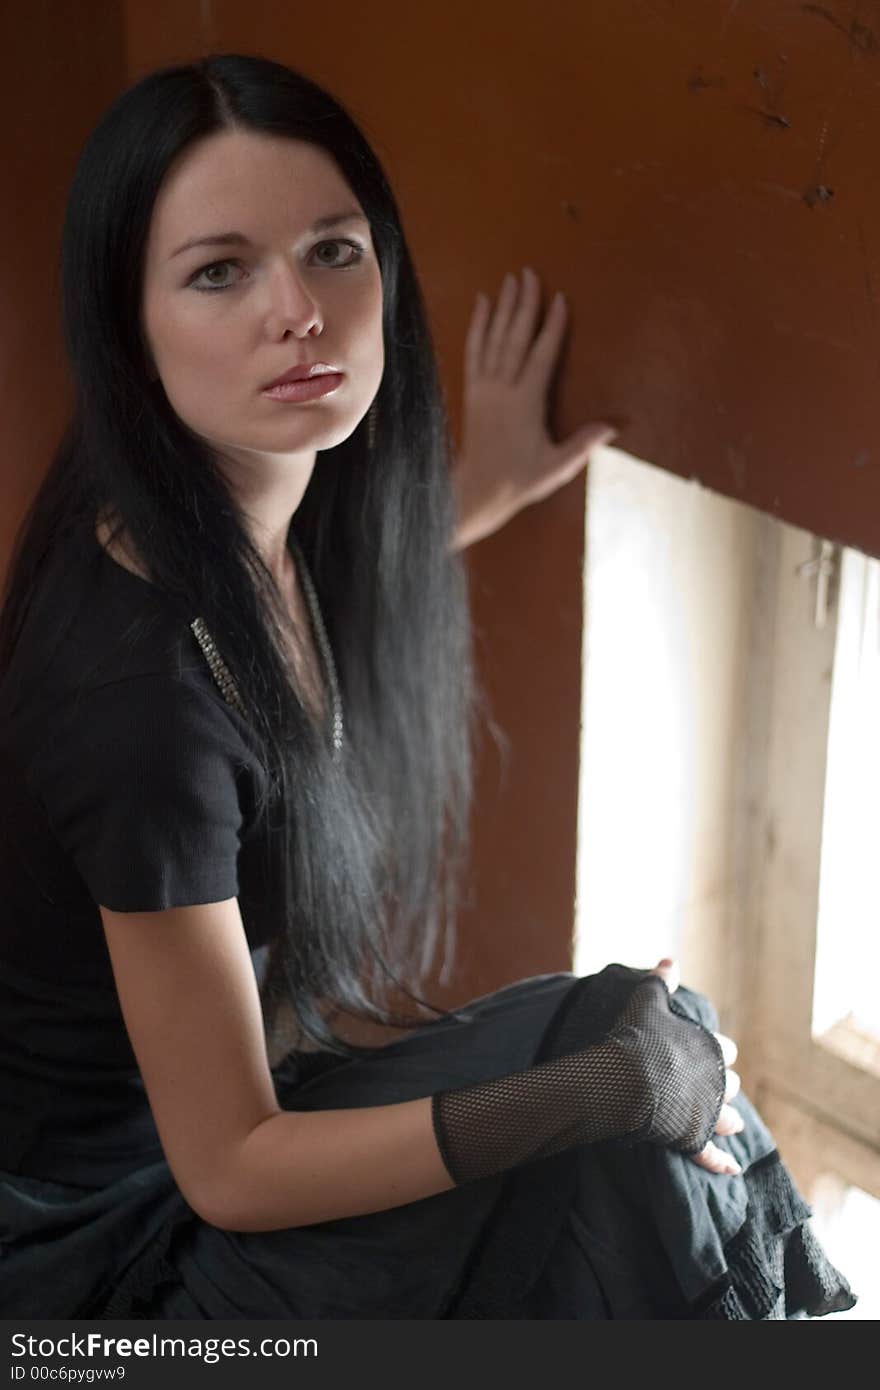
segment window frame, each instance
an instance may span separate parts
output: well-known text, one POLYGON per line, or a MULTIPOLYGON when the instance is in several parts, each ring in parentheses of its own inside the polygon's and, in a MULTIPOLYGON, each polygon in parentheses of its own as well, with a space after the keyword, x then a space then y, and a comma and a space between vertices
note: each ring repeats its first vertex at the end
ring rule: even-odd
POLYGON ((753 842, 755 877, 755 953, 743 966, 752 1007, 747 1028, 749 1085, 757 1104, 806 1195, 819 1173, 832 1171, 880 1200, 880 1076, 829 1050, 812 1033, 819 904, 819 884, 829 723, 837 612, 832 584, 825 624, 817 625, 815 559, 822 543, 801 529, 781 524, 776 544, 772 637, 770 645, 765 767, 753 842))

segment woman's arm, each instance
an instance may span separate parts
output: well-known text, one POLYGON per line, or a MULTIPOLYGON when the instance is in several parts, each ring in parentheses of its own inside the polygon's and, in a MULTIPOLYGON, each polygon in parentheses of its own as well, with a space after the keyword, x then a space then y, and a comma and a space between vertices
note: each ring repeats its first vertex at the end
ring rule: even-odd
POLYGON ((441 1159, 433 1133, 430 1098, 367 1109, 292 1113, 279 1108, 268 1061, 259 994, 236 898, 223 902, 144 913, 120 913, 100 908, 121 1007, 167 1161, 186 1200, 203 1219, 225 1229, 258 1231, 311 1223, 388 1208, 448 1189, 453 1183, 441 1159))
POLYGON ((525 268, 521 280, 507 274, 494 309, 487 295, 478 294, 466 338, 461 451, 451 471, 458 518, 452 548, 461 549, 496 531, 521 509, 546 497, 572 479, 586 466, 594 450, 614 438, 618 430, 603 420, 584 425, 567 438, 555 443, 546 426, 548 388, 561 351, 567 316, 564 298, 557 293, 538 328, 540 283, 535 272, 525 268))
POLYGON ((718 1090, 717 1044, 668 1015, 662 997, 636 1002, 619 1038, 495 1081, 391 1105, 311 1112, 281 1110, 268 1064, 259 995, 236 898, 222 902, 149 913, 119 913, 100 908, 121 1008, 167 1160, 184 1197, 204 1220, 225 1230, 273 1230, 387 1209, 439 1193, 457 1184, 578 1143, 642 1131, 650 1141, 675 1145, 692 1129, 714 1123, 718 1090), (663 1072, 655 1074, 656 1040, 663 1043, 663 1072), (661 1099, 664 1088, 673 1092, 671 1108, 661 1099), (674 1084, 670 1059, 680 1067, 674 1084))

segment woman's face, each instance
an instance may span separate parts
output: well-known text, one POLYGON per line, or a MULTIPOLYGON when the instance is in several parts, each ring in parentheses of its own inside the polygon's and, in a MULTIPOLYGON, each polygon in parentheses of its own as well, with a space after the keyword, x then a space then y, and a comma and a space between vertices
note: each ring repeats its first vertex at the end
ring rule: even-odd
POLYGON ((331 448, 349 436, 367 411, 379 387, 384 365, 381 275, 364 212, 330 155, 300 140, 226 130, 206 138, 184 152, 166 177, 155 204, 145 257, 142 306, 144 339, 170 404, 182 421, 223 455, 293 455, 331 448), (342 373, 340 384, 328 394, 300 402, 273 399, 260 392, 295 365, 323 363, 342 373), (205 244, 181 250, 185 243, 205 238, 205 244))

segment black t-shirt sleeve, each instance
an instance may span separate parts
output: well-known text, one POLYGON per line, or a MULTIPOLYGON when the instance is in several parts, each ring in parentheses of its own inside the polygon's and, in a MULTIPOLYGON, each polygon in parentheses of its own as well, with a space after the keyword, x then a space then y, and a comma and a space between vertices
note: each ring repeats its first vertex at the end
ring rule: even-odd
POLYGON ((32 790, 41 798, 56 836, 73 860, 94 902, 116 911, 146 911, 226 900, 239 892, 237 865, 243 820, 235 774, 243 761, 228 714, 211 695, 165 674, 127 678, 79 693, 61 711, 31 769, 32 790))

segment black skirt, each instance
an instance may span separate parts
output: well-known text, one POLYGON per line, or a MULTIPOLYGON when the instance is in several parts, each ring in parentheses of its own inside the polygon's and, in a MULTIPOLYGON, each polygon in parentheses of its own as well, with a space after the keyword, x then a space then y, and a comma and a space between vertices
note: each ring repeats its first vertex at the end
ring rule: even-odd
MULTIPOLYGON (((742 1092, 733 1102, 746 1120, 741 1134, 716 1140, 743 1168, 742 1176, 712 1175, 681 1154, 646 1144, 598 1143, 576 1149, 388 1211, 307 1226, 253 1233, 225 1232, 202 1221, 185 1202, 165 1161, 151 1162, 108 1185, 89 1188, 0 1172, 0 1312, 6 1318, 293 1319, 782 1319, 815 1317, 853 1307, 856 1297, 821 1249, 809 1224, 810 1210, 796 1189, 768 1131, 742 1092)), ((595 976, 545 975, 519 982, 470 1003, 455 1016, 351 1060, 327 1053, 290 1053, 273 1071, 280 1106, 293 1111, 388 1104, 509 1073, 587 1045, 603 1035, 643 973, 612 965, 595 976)), ((677 1009, 717 1031, 717 1019, 707 999, 682 987, 673 996, 677 1009)))

